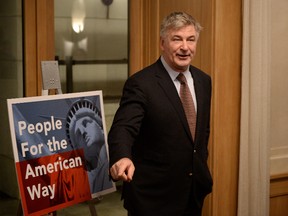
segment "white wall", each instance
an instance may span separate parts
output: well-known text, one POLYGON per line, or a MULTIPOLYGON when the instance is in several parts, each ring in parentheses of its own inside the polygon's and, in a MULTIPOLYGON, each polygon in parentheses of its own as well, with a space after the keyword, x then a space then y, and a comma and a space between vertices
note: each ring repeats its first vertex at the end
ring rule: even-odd
POLYGON ((288 48, 288 0, 278 0, 272 2, 272 12, 271 17, 272 21, 271 28, 271 89, 271 152, 271 174, 275 174, 288 173, 288 137, 287 139, 288 131, 288 60, 287 56, 288 48))

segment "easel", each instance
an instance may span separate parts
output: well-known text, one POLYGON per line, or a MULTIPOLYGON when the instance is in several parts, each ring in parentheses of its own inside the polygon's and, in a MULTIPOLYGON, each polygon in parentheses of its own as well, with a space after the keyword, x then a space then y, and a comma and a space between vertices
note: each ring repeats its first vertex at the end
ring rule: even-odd
POLYGON ((62 94, 60 77, 59 72, 58 62, 56 61, 43 61, 41 62, 42 80, 42 95, 49 95, 49 90, 55 90, 56 92, 56 94, 62 94))
MULTIPOLYGON (((42 77, 43 88, 42 89, 42 95, 49 95, 49 91, 53 91, 54 90, 56 94, 62 94, 60 77, 59 72, 58 61, 42 61, 41 63, 42 77)), ((97 200, 96 198, 88 201, 87 201, 91 215, 92 216, 97 216, 97 212, 95 207, 95 203, 100 201, 99 197, 97 200)), ((48 215, 57 216, 56 211, 51 213, 48 215)))
MULTIPOLYGON (((51 91, 55 94, 62 94, 60 77, 59 72, 58 62, 56 61, 43 61, 41 62, 42 80, 42 96, 50 95, 49 94, 51 91)), ((89 208, 91 216, 97 216, 97 212, 95 206, 95 204, 101 200, 101 197, 97 197, 88 201, 87 201, 89 208)), ((21 216, 23 215, 23 211, 22 206, 20 201, 17 211, 17 216, 21 216)), ((49 216, 56 216, 57 212, 55 211, 47 214, 45 215, 49 216)))

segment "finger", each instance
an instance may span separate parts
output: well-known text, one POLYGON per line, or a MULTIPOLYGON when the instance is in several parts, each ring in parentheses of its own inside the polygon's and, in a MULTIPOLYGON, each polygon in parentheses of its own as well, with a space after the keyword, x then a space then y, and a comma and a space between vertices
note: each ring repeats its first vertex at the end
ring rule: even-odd
POLYGON ((126 172, 127 168, 127 165, 124 165, 117 167, 118 168, 117 173, 117 177, 122 180, 125 181, 129 180, 128 179, 126 172))
POLYGON ((118 171, 117 167, 118 166, 114 165, 110 168, 110 172, 111 176, 114 180, 119 180, 118 171))
POLYGON ((114 164, 110 169, 110 173, 112 178, 115 180, 131 181, 134 173, 135 168, 134 165, 130 159, 124 158, 114 164))
POLYGON ((128 177, 127 177, 126 173, 123 173, 119 178, 124 181, 128 181, 128 177))
POLYGON ((132 181, 133 176, 134 174, 135 168, 133 164, 132 164, 128 167, 127 172, 127 181, 132 181))
POLYGON ((115 180, 122 180, 127 181, 127 177, 125 172, 126 166, 122 164, 118 163, 114 164, 110 169, 110 171, 111 177, 115 180))

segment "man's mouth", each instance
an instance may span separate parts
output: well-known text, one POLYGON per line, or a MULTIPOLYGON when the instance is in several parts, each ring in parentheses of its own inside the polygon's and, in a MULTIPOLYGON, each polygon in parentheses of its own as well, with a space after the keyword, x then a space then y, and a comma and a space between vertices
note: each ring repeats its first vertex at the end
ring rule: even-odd
POLYGON ((177 54, 177 56, 181 58, 186 58, 191 56, 188 54, 177 54))

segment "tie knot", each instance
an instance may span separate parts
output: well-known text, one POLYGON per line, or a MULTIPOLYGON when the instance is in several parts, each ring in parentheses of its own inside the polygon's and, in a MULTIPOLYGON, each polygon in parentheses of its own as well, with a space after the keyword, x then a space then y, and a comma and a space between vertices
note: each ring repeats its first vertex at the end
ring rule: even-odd
POLYGON ((186 84, 187 81, 185 77, 182 73, 179 73, 178 77, 177 75, 177 80, 180 81, 181 84, 186 84))

